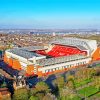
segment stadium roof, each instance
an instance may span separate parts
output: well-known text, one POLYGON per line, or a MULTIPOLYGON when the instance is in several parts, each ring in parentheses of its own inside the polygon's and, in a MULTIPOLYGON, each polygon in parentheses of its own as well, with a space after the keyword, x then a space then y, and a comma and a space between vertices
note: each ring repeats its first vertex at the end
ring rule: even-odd
POLYGON ((42 59, 44 60, 37 61, 38 64, 42 66, 47 66, 61 63, 72 61, 82 59, 87 57, 82 55, 77 54, 75 55, 65 56, 54 58, 42 59))
POLYGON ((22 47, 21 49, 23 50, 30 51, 43 50, 48 49, 43 46, 30 46, 28 47, 22 47))
POLYGON ((27 59, 35 57, 42 57, 44 56, 33 52, 31 52, 26 50, 22 50, 22 49, 17 48, 15 49, 10 49, 10 52, 19 56, 23 57, 27 59))
MULTIPOLYGON (((87 45, 89 45, 86 43, 90 41, 91 40, 84 39, 70 38, 62 38, 64 39, 59 39, 49 42, 52 44, 57 44, 70 46, 74 46, 81 50, 85 50, 89 49, 87 45)), ((92 39, 91 41, 93 41, 92 39)))
POLYGON ((62 39, 56 39, 51 41, 51 43, 56 42, 65 42, 66 44, 66 40, 68 43, 68 40, 73 41, 79 41, 84 42, 95 41, 95 40, 84 39, 72 37, 65 37, 62 39))
POLYGON ((88 50, 86 48, 80 45, 77 45, 75 46, 81 50, 88 50))

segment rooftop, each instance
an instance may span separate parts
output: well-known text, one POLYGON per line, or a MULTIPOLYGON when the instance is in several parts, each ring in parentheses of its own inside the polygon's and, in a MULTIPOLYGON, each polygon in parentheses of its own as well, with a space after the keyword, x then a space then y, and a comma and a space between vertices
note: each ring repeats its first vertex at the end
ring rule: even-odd
POLYGON ((65 56, 54 58, 42 59, 44 60, 37 61, 38 64, 42 66, 47 66, 61 63, 66 62, 77 60, 79 60, 87 57, 82 55, 77 54, 75 55, 65 56))
POLYGON ((40 57, 44 56, 33 52, 31 52, 23 49, 17 48, 15 49, 10 49, 10 52, 19 56, 23 57, 27 59, 35 57, 40 57))
POLYGON ((29 47, 24 47, 20 49, 23 50, 30 51, 43 50, 48 49, 43 47, 45 46, 27 46, 29 47))

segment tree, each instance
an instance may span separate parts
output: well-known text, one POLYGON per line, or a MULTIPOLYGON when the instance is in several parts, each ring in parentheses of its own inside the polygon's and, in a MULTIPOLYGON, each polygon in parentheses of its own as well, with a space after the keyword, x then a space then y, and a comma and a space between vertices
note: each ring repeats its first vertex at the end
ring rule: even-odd
POLYGON ((100 77, 96 76, 95 75, 94 85, 99 91, 100 89, 100 77))
POLYGON ((71 89, 75 89, 75 77, 73 75, 69 75, 71 76, 68 76, 67 81, 68 79, 67 86, 71 89))
POLYGON ((45 93, 43 92, 39 92, 35 95, 40 99, 38 100, 42 100, 45 95, 45 93))
POLYGON ((44 100, 57 100, 55 96, 49 93, 45 95, 43 99, 44 100))
POLYGON ((13 100, 28 100, 28 90, 24 88, 22 89, 20 89, 15 91, 13 96, 13 100))
POLYGON ((41 81, 42 82, 38 82, 35 87, 37 91, 37 92, 41 92, 48 93, 50 91, 49 87, 46 83, 41 81))
POLYGON ((34 88, 30 89, 30 93, 29 91, 30 95, 31 96, 35 96, 37 92, 38 92, 36 88, 34 88))
POLYGON ((49 92, 50 92, 49 86, 44 82, 40 81, 42 82, 38 82, 35 87, 35 88, 30 90, 30 92, 31 96, 35 96, 39 98, 39 100, 41 100, 45 95, 46 94, 49 92))
POLYGON ((100 68, 96 68, 95 74, 96 76, 100 76, 100 68))
POLYGON ((61 76, 59 77, 58 78, 54 80, 54 82, 58 87, 59 89, 63 88, 65 83, 64 82, 64 77, 61 76))
POLYGON ((75 87, 73 81, 68 81, 67 86, 68 87, 71 89, 75 89, 73 88, 75 87))
POLYGON ((35 96, 32 96, 28 99, 31 100, 39 100, 39 98, 35 96))
POLYGON ((61 89, 60 94, 60 96, 61 100, 69 100, 73 98, 76 94, 70 89, 66 87, 66 88, 61 89))
POLYGON ((74 81, 75 79, 73 75, 69 75, 67 78, 68 81, 74 81))

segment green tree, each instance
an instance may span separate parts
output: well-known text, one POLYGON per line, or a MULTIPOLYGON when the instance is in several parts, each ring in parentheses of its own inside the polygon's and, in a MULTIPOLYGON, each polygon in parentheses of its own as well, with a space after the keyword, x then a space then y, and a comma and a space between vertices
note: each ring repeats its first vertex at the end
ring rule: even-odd
POLYGON ((44 82, 40 81, 42 82, 38 82, 35 87, 35 88, 30 90, 31 97, 32 96, 36 96, 40 99, 38 100, 42 100, 42 98, 49 92, 50 92, 49 86, 44 82))
POLYGON ((71 89, 75 89, 75 80, 76 80, 74 76, 73 75, 69 75, 71 76, 68 76, 67 81, 68 79, 67 86, 71 89))
POLYGON ((66 88, 61 89, 60 94, 60 100, 69 100, 73 98, 76 94, 70 89, 66 87, 66 88))
POLYGON ((58 78, 54 80, 54 84, 56 84, 57 85, 59 89, 63 88, 65 83, 64 81, 64 77, 61 76, 59 77, 58 78))
POLYGON ((31 96, 35 96, 37 92, 38 92, 36 88, 34 88, 30 89, 30 93, 29 91, 30 95, 31 96))
POLYGON ((99 76, 95 76, 94 85, 99 91, 100 89, 100 77, 99 76))
POLYGON ((68 81, 67 83, 67 87, 71 88, 69 89, 74 89, 74 82, 72 81, 68 81))
POLYGON ((71 81, 75 80, 74 76, 73 75, 69 75, 67 78, 68 81, 71 81))
POLYGON ((24 88, 23 89, 19 89, 15 91, 13 96, 13 100, 28 100, 28 90, 24 88))
POLYGON ((45 93, 43 92, 39 92, 35 95, 40 99, 38 100, 42 100, 45 95, 45 93))
POLYGON ((28 99, 31 100, 39 100, 39 98, 35 96, 32 96, 28 99))
POLYGON ((57 100, 55 96, 49 93, 47 94, 43 97, 43 100, 57 100))
POLYGON ((44 82, 40 81, 42 82, 38 82, 35 87, 37 91, 38 92, 42 92, 46 93, 50 92, 49 86, 44 82))

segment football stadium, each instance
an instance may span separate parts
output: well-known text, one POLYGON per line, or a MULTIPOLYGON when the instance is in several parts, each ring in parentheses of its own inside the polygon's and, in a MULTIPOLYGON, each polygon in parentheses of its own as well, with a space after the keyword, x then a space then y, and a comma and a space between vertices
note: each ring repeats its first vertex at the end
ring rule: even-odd
POLYGON ((96 40, 79 39, 77 38, 64 38, 62 39, 56 39, 48 44, 48 46, 34 46, 26 47, 16 48, 10 49, 5 51, 4 60, 4 61, 8 66, 12 68, 20 71, 24 71, 26 76, 31 76, 38 75, 38 77, 47 76, 53 74, 62 72, 70 70, 76 68, 81 67, 85 65, 89 64, 92 62, 100 59, 100 50, 97 46, 97 44, 96 40))

